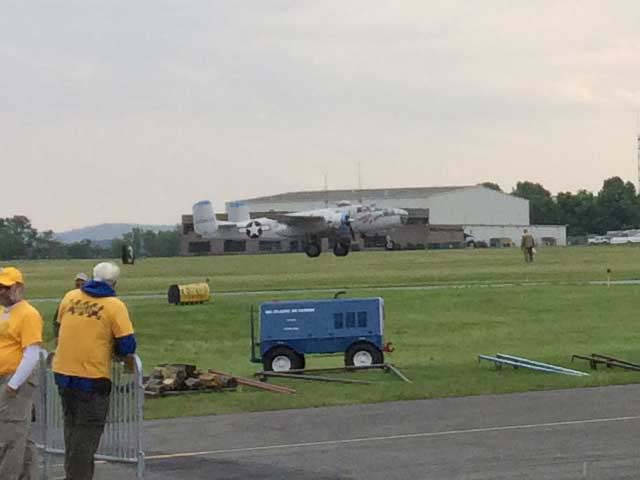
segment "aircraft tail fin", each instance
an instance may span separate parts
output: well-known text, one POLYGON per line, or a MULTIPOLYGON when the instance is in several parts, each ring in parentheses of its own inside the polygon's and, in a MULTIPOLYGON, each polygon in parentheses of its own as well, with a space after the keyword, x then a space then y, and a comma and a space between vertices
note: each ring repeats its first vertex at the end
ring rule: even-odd
POLYGON ((196 233, 204 237, 209 237, 214 235, 218 229, 218 225, 211 201, 205 200, 194 204, 192 210, 193 214, 194 230, 196 233))

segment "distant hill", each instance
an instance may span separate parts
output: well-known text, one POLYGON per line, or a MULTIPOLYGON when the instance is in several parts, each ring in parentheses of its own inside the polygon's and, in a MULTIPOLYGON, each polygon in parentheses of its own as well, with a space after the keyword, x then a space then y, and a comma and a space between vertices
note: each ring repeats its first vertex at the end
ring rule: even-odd
POLYGON ((117 238, 121 238, 124 234, 130 232, 133 228, 138 227, 144 230, 165 231, 176 229, 176 225, 154 225, 122 224, 118 223, 116 224, 104 224, 76 229, 58 233, 55 233, 55 238, 64 243, 72 243, 87 239, 96 242, 103 242, 112 240, 117 238))

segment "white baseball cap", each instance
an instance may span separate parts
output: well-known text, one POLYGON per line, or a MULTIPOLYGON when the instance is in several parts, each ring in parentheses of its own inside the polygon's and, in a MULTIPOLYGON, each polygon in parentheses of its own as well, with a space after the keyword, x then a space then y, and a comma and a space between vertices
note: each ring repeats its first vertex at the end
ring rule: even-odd
POLYGON ((105 282, 113 285, 117 281, 119 277, 120 271, 119 267, 113 263, 109 262, 103 262, 96 265, 93 270, 93 280, 105 282))

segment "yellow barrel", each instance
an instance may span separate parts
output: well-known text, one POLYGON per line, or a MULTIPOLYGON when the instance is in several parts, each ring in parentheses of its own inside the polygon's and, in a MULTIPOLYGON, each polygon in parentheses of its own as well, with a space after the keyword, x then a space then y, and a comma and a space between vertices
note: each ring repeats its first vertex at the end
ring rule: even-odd
POLYGON ((193 283, 195 284, 177 285, 170 285, 168 293, 168 299, 169 303, 178 305, 179 304, 188 304, 203 303, 209 301, 210 297, 210 289, 208 283, 193 283))

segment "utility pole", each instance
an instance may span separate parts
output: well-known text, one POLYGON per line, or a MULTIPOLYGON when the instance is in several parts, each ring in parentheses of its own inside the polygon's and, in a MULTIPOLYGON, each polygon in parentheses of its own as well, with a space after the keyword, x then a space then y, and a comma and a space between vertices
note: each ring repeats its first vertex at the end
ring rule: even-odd
POLYGON ((637 161, 638 175, 637 192, 640 192, 640 112, 638 112, 637 116, 636 125, 637 147, 637 161))

